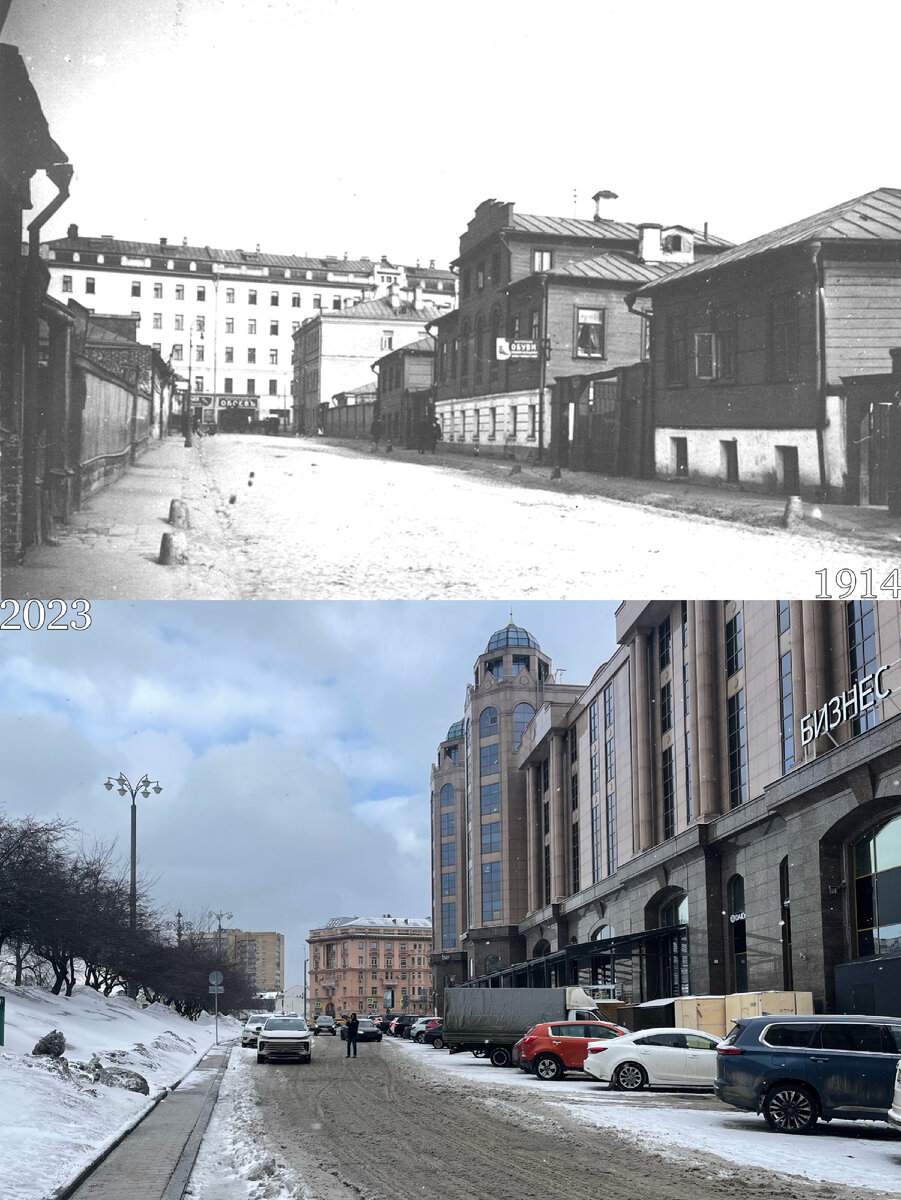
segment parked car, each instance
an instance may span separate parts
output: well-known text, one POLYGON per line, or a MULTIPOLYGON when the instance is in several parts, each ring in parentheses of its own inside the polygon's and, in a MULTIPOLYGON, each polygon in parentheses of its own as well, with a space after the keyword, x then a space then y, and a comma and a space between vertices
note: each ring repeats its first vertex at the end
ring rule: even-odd
POLYGON ((421 1043, 423 1039, 422 1036, 429 1025, 436 1018, 429 1016, 417 1018, 409 1029, 408 1036, 410 1040, 416 1041, 421 1043))
POLYGON ((896 1066, 896 1073, 893 1093, 892 1106, 888 1111, 887 1118, 889 1124, 900 1133, 901 1131, 901 1060, 896 1066))
POLYGON ((738 1108, 761 1113, 772 1130, 784 1133, 810 1133, 819 1119, 886 1120, 892 1104, 901 1052, 901 1018, 860 1015, 800 1016, 764 1016, 738 1019, 718 1049, 715 1091, 719 1099, 738 1108))
POLYGON ((257 1039, 259 1031, 268 1018, 268 1014, 250 1016, 242 1029, 241 1040, 242 1047, 253 1046, 257 1045, 257 1039))
POLYGON ((373 1019, 383 1034, 388 1032, 391 1023, 394 1018, 389 1014, 373 1019))
POLYGON ((618 1090, 635 1091, 648 1087, 713 1088, 717 1067, 717 1049, 720 1039, 704 1032, 688 1028, 659 1027, 628 1033, 614 1041, 589 1042, 583 1066, 588 1074, 618 1090))
POLYGON ((396 1017, 392 1020, 388 1031, 391 1036, 400 1037, 404 1037, 404 1030, 408 1030, 416 1019, 413 1015, 401 1015, 396 1017))
POLYGON ((326 1015, 316 1017, 313 1026, 313 1034, 328 1033, 335 1037, 337 1030, 335 1019, 336 1018, 326 1015))
POLYGON ((444 1046, 443 1035, 443 1021, 439 1020, 433 1025, 427 1029, 423 1035, 423 1039, 424 1043, 429 1044, 436 1049, 442 1049, 444 1046))
POLYGON ((257 1046, 257 1063, 263 1063, 272 1058, 285 1057, 295 1057, 308 1064, 311 1060, 313 1037, 312 1031, 304 1017, 269 1017, 259 1032, 257 1046))
POLYGON ((610 1022, 566 1021, 541 1023, 532 1027, 513 1047, 513 1063, 524 1071, 533 1073, 542 1080, 554 1080, 562 1078, 567 1070, 582 1070, 589 1042, 593 1039, 615 1039, 627 1033, 625 1028, 610 1022))
MULTIPOLYGON (((361 1018, 358 1018, 358 1031, 357 1035, 358 1041, 381 1041, 383 1036, 381 1031, 375 1022, 368 1018, 361 1018)), ((340 1032, 341 1039, 346 1041, 347 1033, 346 1026, 342 1026, 340 1032)))

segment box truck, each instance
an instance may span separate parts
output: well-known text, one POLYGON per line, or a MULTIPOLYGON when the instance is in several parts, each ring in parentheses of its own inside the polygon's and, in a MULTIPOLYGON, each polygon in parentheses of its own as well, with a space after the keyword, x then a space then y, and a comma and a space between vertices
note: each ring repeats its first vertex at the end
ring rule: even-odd
POLYGON ((451 1053, 470 1051, 484 1053, 496 1067, 511 1065, 513 1045, 534 1025, 550 1021, 598 1021, 603 1019, 591 996, 579 986, 550 988, 450 988, 445 993, 445 1007, 442 1040, 451 1053))

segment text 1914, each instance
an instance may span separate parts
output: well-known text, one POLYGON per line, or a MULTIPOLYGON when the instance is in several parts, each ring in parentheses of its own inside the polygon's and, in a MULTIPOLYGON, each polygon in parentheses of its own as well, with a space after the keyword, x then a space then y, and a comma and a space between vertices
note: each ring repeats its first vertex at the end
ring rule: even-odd
POLYGON ((865 568, 858 571, 845 567, 832 571, 832 585, 838 595, 830 593, 829 586, 830 572, 828 568, 817 569, 814 573, 820 578, 820 589, 815 598, 819 600, 846 599, 853 596, 862 599, 882 599, 890 597, 897 601, 901 596, 901 570, 895 568, 875 587, 873 568, 865 568))

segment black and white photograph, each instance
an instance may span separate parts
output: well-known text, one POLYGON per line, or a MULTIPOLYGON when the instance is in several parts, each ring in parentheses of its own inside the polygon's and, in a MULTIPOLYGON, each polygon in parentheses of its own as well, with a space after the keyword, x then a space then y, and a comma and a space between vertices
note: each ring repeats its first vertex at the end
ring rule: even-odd
POLYGON ((895 163, 898 9, 884 0, 855 13, 835 3, 584 0, 377 5, 368 0, 0 0, 0 1104, 4 1200, 520 1200, 888 1199, 897 1195, 901 1145, 901 168, 895 163))

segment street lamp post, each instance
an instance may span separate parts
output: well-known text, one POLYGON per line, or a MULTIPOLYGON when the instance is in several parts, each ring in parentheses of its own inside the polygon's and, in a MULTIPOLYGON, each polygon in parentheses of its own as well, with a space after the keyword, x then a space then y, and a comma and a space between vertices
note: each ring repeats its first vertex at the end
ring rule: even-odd
MULTIPOLYGON (((120 796, 130 795, 131 799, 130 889, 129 894, 129 920, 133 953, 137 924, 136 844, 136 798, 139 793, 145 798, 149 798, 151 790, 158 795, 163 790, 158 781, 150 780, 146 773, 134 786, 121 771, 118 778, 108 777, 103 786, 109 791, 116 787, 120 796)), ((128 982, 127 993, 131 999, 136 998, 136 987, 134 979, 128 982)))

